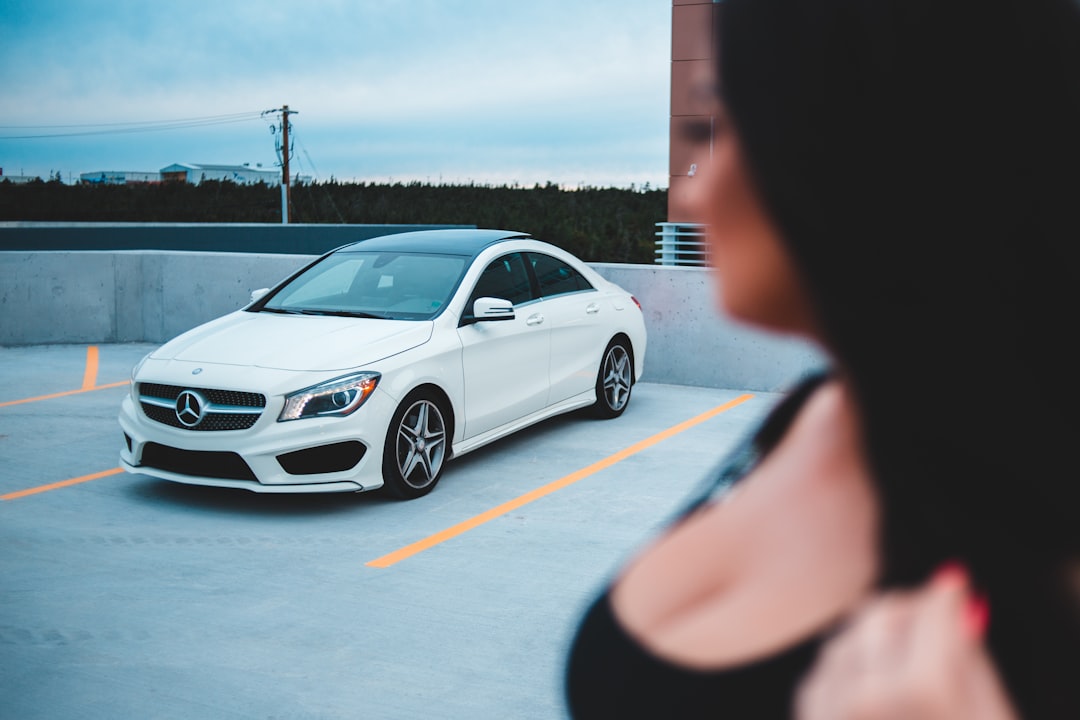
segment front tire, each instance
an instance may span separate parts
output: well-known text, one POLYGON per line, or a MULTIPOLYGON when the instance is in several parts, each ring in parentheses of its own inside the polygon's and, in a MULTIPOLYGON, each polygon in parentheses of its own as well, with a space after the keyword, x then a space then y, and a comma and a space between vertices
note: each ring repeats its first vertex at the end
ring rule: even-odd
POLYGON ((607 419, 618 417, 624 412, 630 400, 633 382, 633 357, 629 342, 623 337, 617 337, 609 343, 603 354, 596 382, 596 402, 592 407, 593 413, 596 417, 607 419))
POLYGON ((448 454, 448 438, 445 414, 438 401, 430 395, 419 391, 411 394, 400 404, 391 421, 384 446, 383 471, 384 486, 390 494, 401 499, 414 499, 428 494, 440 479, 448 454))

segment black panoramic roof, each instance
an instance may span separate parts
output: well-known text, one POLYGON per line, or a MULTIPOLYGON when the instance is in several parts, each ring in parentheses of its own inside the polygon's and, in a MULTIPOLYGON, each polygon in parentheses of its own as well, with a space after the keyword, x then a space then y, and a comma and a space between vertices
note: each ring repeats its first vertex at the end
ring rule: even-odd
POLYGON ((527 233, 512 231, 488 229, 441 229, 435 230, 416 231, 385 235, 364 240, 340 248, 335 252, 359 252, 382 251, 417 252, 434 252, 468 256, 473 257, 490 245, 504 240, 530 238, 527 233))

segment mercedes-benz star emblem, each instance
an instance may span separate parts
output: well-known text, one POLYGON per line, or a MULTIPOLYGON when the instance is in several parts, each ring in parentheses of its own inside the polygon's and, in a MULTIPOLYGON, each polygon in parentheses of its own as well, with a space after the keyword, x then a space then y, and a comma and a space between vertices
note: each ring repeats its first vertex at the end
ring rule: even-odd
POLYGON ((178 397, 176 401, 175 410, 176 416, 179 422, 186 427, 191 428, 197 426, 202 420, 204 416, 207 403, 203 397, 198 393, 192 390, 184 390, 178 397))

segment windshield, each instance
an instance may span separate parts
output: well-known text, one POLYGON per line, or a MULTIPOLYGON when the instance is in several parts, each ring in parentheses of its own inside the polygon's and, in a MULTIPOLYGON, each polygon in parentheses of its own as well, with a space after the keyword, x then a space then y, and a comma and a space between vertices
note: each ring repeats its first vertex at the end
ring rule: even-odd
POLYGON ((292 314, 339 315, 390 319, 425 320, 436 316, 448 301, 463 274, 468 258, 452 255, 388 252, 344 252, 329 255, 281 288, 255 310, 292 314))

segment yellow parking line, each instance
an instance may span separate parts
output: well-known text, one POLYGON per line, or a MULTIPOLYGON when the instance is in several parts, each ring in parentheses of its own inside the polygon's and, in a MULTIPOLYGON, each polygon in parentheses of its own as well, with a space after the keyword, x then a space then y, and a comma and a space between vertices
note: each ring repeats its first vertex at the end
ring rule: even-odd
POLYGON ((109 384, 96 386, 84 389, 66 391, 40 396, 10 401, 0 402, 0 407, 4 407, 45 400, 99 390, 129 385, 129 381, 122 381, 109 384))
POLYGON ((130 381, 125 381, 101 385, 96 385, 97 376, 99 367, 99 348, 92 345, 87 347, 87 359, 81 388, 77 390, 64 391, 41 396, 9 401, 0 402, 0 408, 62 397, 96 390, 112 388, 127 385, 130 381))
POLYGON ((369 562, 365 566, 376 568, 386 568, 441 543, 458 536, 483 524, 605 469, 631 456, 741 404, 754 397, 752 394, 744 394, 715 408, 654 435, 589 466, 500 505, 456 525, 369 562))
POLYGON ((94 388, 95 386, 99 363, 99 354, 97 346, 90 345, 87 349, 87 360, 82 387, 83 390, 89 390, 94 388))
POLYGON ((124 472, 122 468, 117 467, 112 469, 75 478, 1 495, 0 496, 0 501, 5 501, 12 500, 72 485, 94 480, 124 472))

